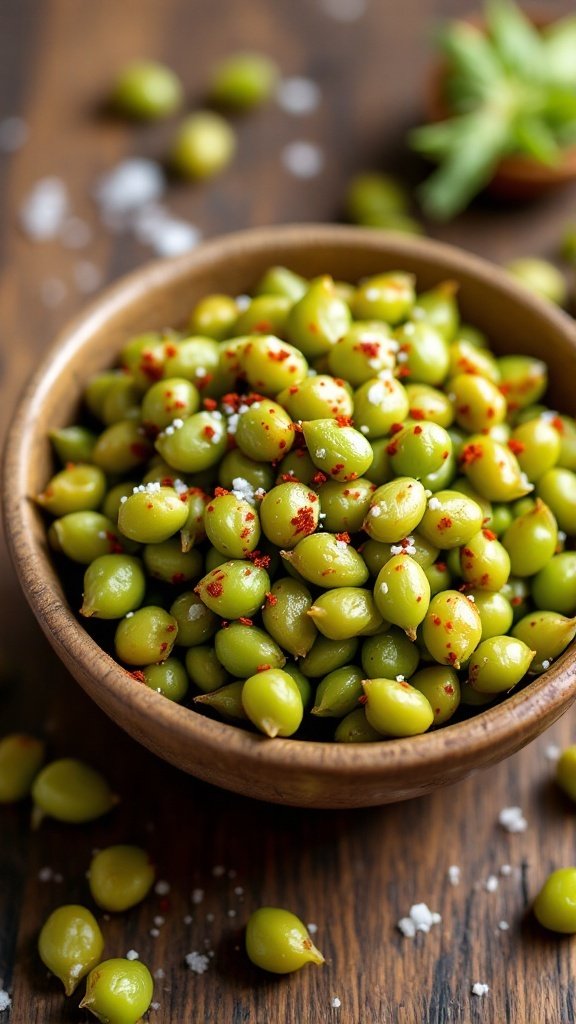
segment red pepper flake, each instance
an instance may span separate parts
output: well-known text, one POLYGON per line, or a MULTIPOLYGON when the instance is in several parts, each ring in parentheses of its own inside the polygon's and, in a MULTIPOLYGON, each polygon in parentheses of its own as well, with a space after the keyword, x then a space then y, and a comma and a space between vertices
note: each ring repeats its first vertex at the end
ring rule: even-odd
POLYGON ((129 675, 137 681, 144 683, 146 682, 146 678, 144 672, 140 670, 137 670, 128 672, 129 675))
POLYGON ((488 529, 483 529, 482 531, 483 535, 487 540, 492 541, 496 540, 497 539, 497 535, 492 531, 488 529))
POLYGON ((345 468, 345 464, 343 463, 336 463, 332 468, 331 473, 336 473, 340 472, 345 468))
POLYGON ((239 617, 239 622, 244 625, 249 627, 253 625, 253 621, 251 618, 245 617, 239 617))
POLYGON ((399 378, 405 378, 409 376, 411 372, 409 367, 401 365, 396 368, 396 376, 399 378))
POLYGON ((364 694, 358 698, 358 703, 361 705, 365 705, 368 701, 368 695, 364 694))
POLYGON ((443 688, 445 693, 449 695, 453 695, 454 693, 454 688, 452 684, 448 683, 446 684, 445 684, 443 688))
POLYGON ((418 425, 413 428, 413 434, 418 435, 422 434, 423 430, 423 428, 419 425, 418 425))
MULTIPOLYGON (((177 572, 172 575, 171 580, 172 583, 175 584, 181 583, 185 581, 185 574, 182 572, 177 572)), ((172 626, 168 627, 168 631, 173 631, 174 627, 172 626)))
POLYGON ((333 568, 328 568, 324 570, 323 570, 321 574, 323 577, 332 574, 333 574, 337 571, 333 568))
POLYGON ((250 534, 250 529, 247 525, 246 527, 244 527, 240 533, 240 539, 246 539, 250 534))
POLYGON ((283 450, 285 447, 286 449, 286 441, 282 439, 279 442, 278 446, 280 450, 283 450))
POLYGON ((335 377, 334 379, 333 377, 334 383, 335 383, 339 386, 344 387, 346 382, 341 378, 337 377, 335 377))
POLYGON ((516 455, 523 453, 526 449, 526 444, 519 440, 512 438, 508 441, 508 446, 511 451, 516 455))
POLYGON ((271 669, 271 665, 268 663, 264 663, 262 664, 257 666, 257 672, 261 672, 266 671, 271 669))
POLYGON ((146 507, 149 509, 153 509, 154 507, 153 503, 149 502, 146 507))
POLYGON ((436 562, 436 567, 439 572, 445 572, 447 568, 447 567, 446 563, 442 562, 436 562))
POLYGON ((457 412, 461 415, 465 416, 469 414, 470 412, 470 405, 468 404, 463 404, 457 407, 457 412))
POLYGON ((277 597, 271 592, 267 592, 265 596, 266 598, 266 603, 270 606, 275 606, 278 601, 277 597))
POLYGON ((416 420, 421 420, 425 419, 425 415, 424 411, 419 408, 411 408, 410 413, 411 417, 416 420))
POLYGON ((454 627, 454 623, 450 620, 446 620, 444 628, 448 631, 453 631, 454 627))
POLYGON ((312 478, 312 482, 316 484, 324 484, 327 480, 327 476, 321 471, 317 471, 312 478))
POLYGON ((457 654, 455 652, 451 651, 448 655, 448 661, 452 664, 456 663, 458 660, 457 654))
POLYGON ((310 491, 306 494, 308 498, 311 503, 314 503, 318 501, 318 497, 314 492, 310 491))
POLYGON ((343 415, 339 415, 335 417, 335 421, 338 427, 344 427, 353 425, 353 419, 349 416, 343 415))
POLYGON ((316 521, 313 510, 310 506, 303 506, 297 510, 296 515, 289 520, 295 528, 294 532, 306 535, 313 533, 316 527, 316 521))
POLYGON ((432 623, 436 626, 440 626, 442 623, 441 617, 437 615, 433 615, 432 618, 432 623))
POLYGON ((219 496, 223 496, 228 494, 231 492, 227 489, 219 486, 216 486, 214 490, 214 495, 215 497, 219 496))
POLYGON ((280 349, 276 351, 269 350, 267 354, 268 358, 272 361, 279 362, 281 363, 291 356, 289 350, 280 349))
POLYGON ((556 416, 549 421, 549 422, 560 434, 564 434, 565 430, 564 424, 560 416, 556 416))
POLYGON ((168 642, 162 642, 160 645, 160 652, 163 653, 168 649, 168 642))
POLYGON ((441 531, 451 528, 452 524, 452 519, 448 516, 442 516, 437 525, 437 528, 441 531))
POLYGON ((486 572, 487 573, 483 573, 480 579, 480 582, 482 586, 486 586, 490 581, 490 574, 486 572))
POLYGON ((295 475, 293 471, 281 474, 280 478, 282 482, 294 482, 298 483, 300 482, 295 475))
POLYGON ((123 548, 117 536, 111 531, 106 530, 105 533, 106 538, 108 542, 111 553, 122 554, 123 552, 123 548))
POLYGON ((177 627, 175 624, 169 624, 166 628, 166 632, 171 633, 175 631, 177 627))
POLYGON ((271 556, 262 554, 260 550, 255 550, 246 554, 246 558, 256 567, 266 569, 270 566, 271 556))
POLYGON ((387 445, 386 450, 387 454, 392 456, 396 454, 398 450, 398 441, 393 441, 387 445))
POLYGON ((207 373, 195 378, 195 383, 197 388, 201 391, 209 385, 213 379, 213 374, 207 373))
POLYGON ((512 606, 516 607, 522 604, 524 599, 520 596, 515 596, 511 598, 510 602, 512 606))
POLYGON ((164 477, 160 482, 162 487, 173 487, 174 481, 174 479, 170 477, 164 477))
POLYGON ((213 411, 217 408, 217 404, 218 404, 216 400, 212 398, 204 398, 203 403, 204 408, 208 411, 213 411))
POLYGON ((403 429, 403 424, 398 422, 394 422, 391 426, 389 431, 391 435, 395 435, 403 429))
POLYGON ((178 350, 176 345, 172 343, 166 343, 164 349, 165 355, 168 357, 176 357, 178 350))
POLYGON ((350 534, 347 531, 341 532, 335 534, 336 540, 349 544, 351 541, 350 534))
POLYGON ((474 558, 475 556, 474 552, 471 548, 466 547, 464 548, 463 549, 463 553, 466 557, 470 558, 474 558))
POLYGON ((247 522, 252 522, 255 518, 255 513, 251 512, 247 512, 244 518, 246 523, 247 522))
POLYGON ((460 457, 460 463, 464 466, 470 465, 483 457, 484 451, 482 445, 472 443, 465 446, 460 457))
POLYGON ((298 393, 299 389, 299 385, 293 385, 289 387, 288 392, 290 395, 294 395, 298 393))
POLYGON ((210 425, 206 425, 203 429, 203 433, 206 438, 210 440, 215 436, 216 432, 215 428, 210 425))
POLYGON ((214 598, 220 597, 223 591, 223 587, 221 583, 217 581, 213 581, 207 585, 206 590, 209 595, 214 598))
POLYGON ((356 345, 354 346, 354 350, 362 352, 369 359, 378 357, 380 353, 380 341, 361 341, 356 345))

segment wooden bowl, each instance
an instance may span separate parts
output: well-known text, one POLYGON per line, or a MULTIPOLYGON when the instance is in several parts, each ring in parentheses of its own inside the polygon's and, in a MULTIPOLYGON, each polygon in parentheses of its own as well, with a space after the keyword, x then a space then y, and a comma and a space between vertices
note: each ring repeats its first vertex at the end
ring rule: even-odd
POLYGON ((94 373, 114 363, 121 343, 133 333, 183 322, 195 301, 210 291, 249 292, 268 265, 284 264, 309 277, 325 272, 352 282, 366 275, 399 267, 414 273, 422 290, 446 278, 457 279, 463 317, 488 333, 496 350, 544 356, 550 368, 552 403, 559 408, 573 409, 573 383, 576 378, 576 326, 566 315, 526 292, 500 269, 465 252, 427 240, 355 228, 312 224, 254 230, 218 239, 179 259, 148 265, 109 289, 63 332, 28 385, 18 407, 7 444, 3 486, 5 518, 12 556, 23 589, 48 639, 73 676, 116 723, 159 756, 211 783, 260 799, 299 806, 341 808, 385 803, 418 796, 514 753, 552 723, 568 708, 576 695, 575 650, 568 650, 548 671, 502 703, 467 720, 418 737, 363 745, 343 745, 284 739, 269 740, 176 705, 137 682, 92 640, 68 606, 47 547, 45 522, 32 500, 50 477, 52 460, 47 430, 74 421, 84 383, 94 373))

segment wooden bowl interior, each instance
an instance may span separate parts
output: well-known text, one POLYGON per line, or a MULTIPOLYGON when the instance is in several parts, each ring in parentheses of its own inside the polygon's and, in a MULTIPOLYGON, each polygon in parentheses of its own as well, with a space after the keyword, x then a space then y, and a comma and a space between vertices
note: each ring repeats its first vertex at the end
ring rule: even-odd
POLYGON ((502 704, 466 721, 414 739, 350 746, 290 740, 270 741, 175 705, 137 683, 88 637, 68 606, 47 549, 45 523, 31 499, 45 484, 53 466, 47 430, 75 421, 83 385, 92 374, 113 364, 124 340, 139 332, 183 324, 194 303, 208 292, 223 291, 233 294, 249 292, 269 265, 282 264, 308 277, 330 272, 337 279, 354 281, 371 274, 399 268, 415 273, 420 291, 450 277, 458 280, 462 317, 487 333, 496 352, 531 354, 545 359, 550 371, 552 403, 573 412, 573 382, 576 378, 576 327, 566 316, 528 294, 502 270, 455 249, 428 241, 351 228, 308 225, 255 230, 215 241, 178 260, 146 267, 110 290, 65 331, 29 385, 20 404, 8 444, 5 468, 5 512, 11 550, 26 594, 48 638, 73 675, 114 720, 160 756, 208 781, 259 798, 300 805, 342 807, 380 803, 417 795, 513 752, 555 720, 574 698, 576 688, 570 651, 548 672, 502 704))

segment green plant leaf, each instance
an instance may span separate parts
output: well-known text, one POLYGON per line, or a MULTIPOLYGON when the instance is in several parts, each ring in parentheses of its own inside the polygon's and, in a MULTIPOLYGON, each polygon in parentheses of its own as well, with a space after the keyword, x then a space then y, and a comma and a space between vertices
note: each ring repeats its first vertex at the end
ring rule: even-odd
POLYGON ((453 22, 441 35, 440 43, 450 65, 450 77, 466 83, 467 98, 474 97, 478 103, 493 95, 502 79, 502 68, 487 36, 475 26, 466 22, 453 22))
POLYGON ((571 86, 576 87, 576 16, 569 16, 554 22, 543 31, 542 36, 546 65, 546 71, 548 80, 571 86))
POLYGON ((451 147, 442 164, 419 189, 423 208, 430 217, 439 220, 447 220, 463 209, 478 191, 489 182, 499 161, 509 146, 511 127, 507 118, 499 111, 487 108, 453 119, 452 123, 459 125, 451 147))
POLYGON ((488 30, 497 52, 503 64, 509 71, 517 74, 528 82, 545 77, 544 73, 546 65, 543 40, 540 33, 518 6, 511 0, 488 0, 485 7, 488 30))
POLYGON ((460 125, 463 117, 458 117, 427 125, 414 129, 409 136, 409 140, 411 147, 422 155, 438 162, 449 154, 458 141, 461 130, 460 125))
POLYGON ((518 118, 514 127, 514 137, 516 144, 515 148, 542 163, 549 166, 557 166, 561 156, 561 150, 552 132, 542 119, 526 115, 518 118))
POLYGON ((563 88, 559 86, 550 86, 546 91, 542 109, 542 114, 555 130, 556 126, 560 127, 564 123, 573 121, 576 117, 576 89, 563 88))

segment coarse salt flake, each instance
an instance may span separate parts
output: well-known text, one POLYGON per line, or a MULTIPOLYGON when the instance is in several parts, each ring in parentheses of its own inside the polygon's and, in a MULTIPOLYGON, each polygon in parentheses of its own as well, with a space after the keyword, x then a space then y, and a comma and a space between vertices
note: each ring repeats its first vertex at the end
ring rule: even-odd
POLYGON ((507 864, 503 864, 500 868, 500 874, 505 877, 511 876, 513 873, 513 869, 511 865, 507 864))
POLYGON ((0 988, 0 1013, 10 1008, 12 1002, 11 998, 6 990, 0 988))
POLYGON ((499 881, 496 875, 490 875, 484 883, 484 889, 488 892, 495 892, 499 886, 499 881))
POLYGON ((450 885, 456 886, 460 883, 461 877, 461 868, 457 865, 450 865, 447 872, 450 885))
POLYGON ((68 210, 68 195, 66 187, 63 181, 56 177, 45 177, 37 182, 28 195, 20 211, 20 220, 22 228, 29 237, 36 241, 44 241, 57 237, 65 221, 68 210))
POLYGON ((440 500, 436 497, 431 497, 428 502, 428 508, 433 511, 441 509, 441 504, 440 500))
POLYGON ((139 954, 136 950, 132 949, 130 949, 126 954, 126 959, 131 961, 140 959, 139 958, 139 954))
POLYGON ((279 106, 287 113, 299 116, 308 114, 316 110, 319 105, 321 97, 320 89, 316 82, 304 77, 294 76, 280 81, 276 91, 276 99, 279 106))
POLYGON ((341 1002, 340 998, 334 996, 331 1000, 331 1007, 335 1009, 337 1009, 341 1007, 341 1002))
POLYGON ((487 984, 479 982, 475 982, 472 986, 471 990, 472 994, 476 996, 481 997, 485 996, 491 990, 487 984))
POLYGON ((159 163, 143 158, 130 158, 120 163, 100 179, 94 191, 94 196, 103 215, 126 215, 147 204, 159 199, 164 193, 166 186, 165 176, 159 163))
POLYGON ((154 891, 156 895, 163 896, 169 893, 171 888, 169 883, 165 880, 159 880, 154 887, 154 891))
POLYGON ((499 814, 498 819, 499 824, 507 831, 512 834, 525 832, 527 828, 527 822, 520 807, 513 806, 504 808, 499 814))
POLYGON ((202 903, 204 899, 204 890, 201 888, 195 888, 192 892, 191 897, 193 904, 198 905, 202 903))
POLYGON ((212 873, 211 871, 213 877, 222 877, 226 872, 226 868, 222 865, 217 865, 212 868, 212 873))
POLYGON ((318 926, 316 923, 312 922, 307 924, 307 929, 310 934, 315 934, 318 930, 318 926))
POLYGON ((303 179, 309 179, 318 175, 324 167, 324 156, 320 147, 312 142, 298 140, 288 144, 282 151, 281 158, 285 169, 295 177, 303 179))
POLYGON ((316 458, 323 459, 326 457, 326 449, 324 448, 317 448, 314 453, 316 458))
POLYGON ((186 964, 191 971, 196 974, 201 975, 208 970, 210 961, 208 956, 197 951, 193 951, 185 956, 185 960, 186 964))
POLYGON ((509 930, 510 926, 508 922, 504 920, 502 920, 498 922, 498 929, 501 931, 505 931, 509 930))
POLYGON ((559 746, 555 744, 549 744, 545 749, 545 758, 551 762, 555 762, 559 759, 561 751, 559 746))
POLYGON ((442 917, 439 913, 431 911, 425 903, 420 903, 412 906, 409 912, 409 916, 400 920, 397 925, 399 929, 405 937, 414 937, 417 931, 428 933, 433 925, 440 923, 442 917))
POLYGON ((367 7, 367 0, 321 0, 321 7, 325 14, 340 22, 349 23, 358 20, 365 14, 367 7))

